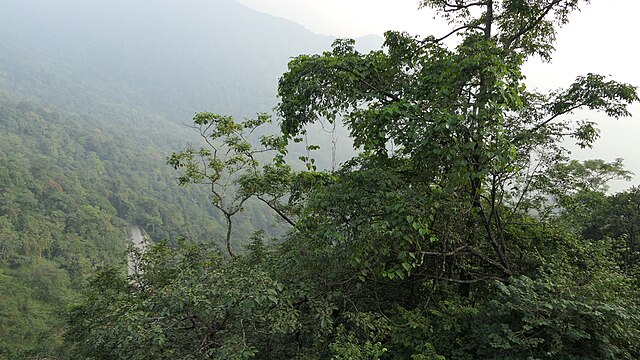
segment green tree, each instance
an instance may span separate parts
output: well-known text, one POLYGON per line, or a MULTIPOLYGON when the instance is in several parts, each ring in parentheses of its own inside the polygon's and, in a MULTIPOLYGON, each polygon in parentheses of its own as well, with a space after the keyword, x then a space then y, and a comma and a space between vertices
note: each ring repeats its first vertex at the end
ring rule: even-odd
MULTIPOLYGON (((635 87, 593 74, 582 76, 566 88, 544 94, 526 89, 521 71, 524 61, 534 55, 550 60, 556 30, 583 1, 561 0, 530 1, 516 0, 432 0, 421 4, 435 8, 455 26, 448 36, 421 39, 397 32, 387 32, 384 50, 363 54, 356 51, 352 40, 336 40, 332 50, 319 55, 301 55, 291 61, 279 84, 281 127, 284 137, 297 142, 308 124, 319 121, 344 122, 361 153, 334 172, 319 171, 307 156, 308 172, 294 173, 283 164, 285 151, 278 136, 275 163, 259 168, 244 131, 253 128, 254 122, 237 123, 228 117, 204 113, 194 119, 209 146, 172 155, 170 164, 185 171, 182 183, 204 182, 211 186, 214 202, 222 203, 225 188, 231 191, 223 211, 238 212, 247 198, 271 196, 277 210, 287 204, 293 229, 270 248, 255 240, 248 254, 200 262, 196 253, 159 247, 142 279, 135 285, 107 273, 74 312, 70 340, 83 356, 114 353, 126 349, 125 357, 164 356, 157 339, 170 339, 178 350, 203 358, 225 358, 231 348, 238 354, 268 359, 364 359, 585 358, 632 359, 640 357, 638 289, 616 263, 613 243, 585 238, 574 220, 566 218, 572 196, 558 197, 558 187, 572 195, 593 194, 592 199, 602 199, 607 176, 627 177, 619 162, 569 162, 564 140, 571 137, 581 146, 590 146, 599 134, 594 123, 572 121, 571 112, 583 108, 599 111, 616 118, 630 115, 626 107, 638 99, 635 87), (214 341, 205 353, 187 336, 202 340, 202 329, 158 321, 161 338, 139 328, 141 323, 158 317, 139 304, 145 304, 183 325, 185 309, 219 309, 236 321, 220 328, 230 343, 214 341), (241 292, 267 300, 245 312, 238 312, 239 301, 232 296, 241 292), (193 294, 202 294, 212 302, 179 307, 193 294), (461 37, 455 48, 446 46, 443 39, 456 34, 461 37), (242 325, 246 321, 254 325, 250 337, 242 325), (216 154, 218 147, 227 146, 225 159, 216 154), (219 301, 221 294, 232 294, 229 301, 219 301), (127 340, 145 339, 130 346, 127 340)), ((196 315, 207 324, 220 324, 217 311, 205 311, 196 315)), ((575 207, 583 220, 592 206, 575 207)))
POLYGON ((81 359, 245 359, 254 357, 259 348, 263 351, 265 345, 293 332, 298 324, 291 297, 284 290, 283 285, 247 259, 224 258, 212 246, 183 244, 174 249, 162 243, 150 248, 141 258, 141 272, 133 279, 126 279, 120 271, 108 270, 95 278, 84 302, 70 310, 70 328, 66 338, 74 345, 74 358, 81 359))
MULTIPOLYGON (((614 255, 620 267, 629 275, 635 277, 636 281, 640 281, 640 242, 638 238, 640 234, 640 190, 637 186, 628 190, 608 196, 600 195, 596 201, 590 201, 588 211, 584 211, 584 216, 576 222, 576 227, 586 239, 594 241, 607 241, 616 251, 614 255)), ((581 205, 587 201, 578 201, 581 205)))
MULTIPOLYGON (((606 336, 574 333, 571 339, 553 340, 557 334, 526 344, 517 352, 513 344, 505 345, 505 353, 517 358, 553 356, 585 356, 580 344, 588 342, 608 358, 637 356, 638 350, 631 345, 636 334, 623 332, 624 326, 607 327, 607 322, 635 327, 637 307, 625 315, 625 308, 637 295, 601 283, 601 278, 619 278, 623 285, 626 278, 611 266, 609 245, 574 238, 573 228, 556 217, 568 203, 554 200, 559 185, 570 192, 603 191, 608 176, 627 177, 619 162, 609 164, 599 161, 567 164, 566 138, 573 138, 579 146, 589 147, 599 134, 593 122, 573 120, 571 114, 578 109, 598 110, 614 118, 629 116, 627 106, 638 100, 635 87, 594 74, 582 75, 566 88, 542 94, 525 88, 521 67, 525 60, 536 55, 550 61, 556 29, 566 23, 569 13, 578 9, 581 1, 423 1, 424 6, 435 7, 455 26, 446 36, 421 39, 393 31, 386 34, 385 50, 361 55, 350 40, 336 41, 332 51, 319 55, 305 55, 295 58, 279 82, 279 107, 284 135, 295 137, 307 124, 323 120, 344 121, 362 154, 335 173, 329 182, 312 190, 307 210, 310 215, 300 221, 291 240, 328 253, 323 259, 334 266, 321 274, 329 279, 320 283, 308 255, 294 271, 310 276, 300 282, 315 283, 307 298, 322 296, 334 306, 333 326, 346 326, 347 340, 356 335, 360 344, 388 343, 387 357, 434 356, 434 352, 450 358, 484 358, 504 345, 492 342, 483 350, 483 341, 491 332, 485 329, 471 341, 465 337, 474 332, 474 323, 483 322, 491 327, 516 329, 513 336, 524 336, 532 324, 523 324, 516 314, 479 316, 498 296, 491 292, 492 280, 508 286, 522 276, 540 279, 554 287, 566 280, 556 272, 548 273, 547 267, 562 269, 576 277, 568 282, 573 291, 558 295, 561 303, 581 308, 618 306, 601 322, 584 312, 585 322, 606 336), (374 322, 375 332, 349 321, 353 312, 360 313, 372 309, 392 320, 374 322), (461 35, 454 49, 442 44, 445 37, 461 35), (407 321, 425 332, 399 330, 407 321), (604 274, 597 278, 586 264, 595 264, 604 274), (462 314, 443 310, 459 303, 462 314), (438 330, 433 330, 436 320, 449 325, 438 330), (349 299, 342 306, 331 296, 349 299), (440 313, 450 316, 446 321, 433 315, 440 313), (598 256, 584 251, 594 247, 598 256), (558 344, 553 350, 544 350, 554 342, 558 344), (621 343, 605 337, 622 338, 621 343), (312 266, 305 274, 299 269, 312 266), (585 277, 575 275, 583 272, 591 274, 585 277)), ((551 316, 561 319, 548 330, 561 333, 571 318, 572 309, 560 307, 566 313, 551 316)), ((523 295, 526 303, 544 295, 527 290, 523 295)), ((540 302, 555 308, 552 297, 540 302)))
MULTIPOLYGON (((394 273, 421 265, 430 271, 424 275, 463 283, 493 278, 505 279, 519 272, 513 260, 522 256, 512 238, 511 225, 522 221, 537 203, 533 197, 550 189, 540 186, 550 170, 567 156, 561 142, 571 136, 582 146, 589 146, 598 135, 592 122, 574 123, 569 115, 575 110, 585 108, 601 111, 616 118, 629 115, 627 105, 638 99, 635 87, 592 74, 578 77, 569 87, 545 94, 526 89, 521 69, 523 62, 534 54, 550 60, 556 28, 566 23, 568 14, 578 8, 579 1, 558 0, 538 2, 488 1, 424 1, 422 5, 436 8, 456 26, 449 35, 459 34, 462 38, 453 50, 441 43, 445 37, 420 39, 392 31, 386 34, 386 50, 360 54, 353 48, 353 41, 337 41, 332 51, 320 55, 300 56, 291 61, 288 72, 281 78, 279 89, 283 133, 294 137, 305 125, 325 118, 335 122, 339 115, 350 130, 356 146, 362 147, 364 153, 346 169, 348 178, 367 171, 378 172, 396 184, 385 184, 382 178, 376 186, 390 197, 387 212, 394 220, 381 216, 382 224, 370 220, 367 226, 384 226, 375 233, 397 230, 382 247, 377 239, 370 246, 374 252, 391 250, 394 256, 415 260, 397 263, 394 273), (441 258, 447 266, 438 273, 429 258, 441 258)), ((357 237, 348 243, 370 242, 372 237, 357 237)))
POLYGON ((285 210, 279 203, 279 199, 285 195, 276 184, 284 181, 291 169, 284 165, 282 159, 285 143, 281 137, 266 135, 259 137, 259 147, 254 147, 249 136, 260 126, 271 122, 270 117, 262 113, 255 119, 238 123, 231 117, 204 112, 196 114, 193 127, 197 130, 206 145, 198 148, 190 147, 181 152, 173 153, 167 162, 176 169, 182 169, 182 175, 177 179, 181 185, 194 184, 207 185, 210 189, 212 204, 222 213, 227 226, 225 241, 227 252, 231 257, 236 255, 232 245, 233 216, 244 210, 245 203, 254 196, 267 205, 291 225, 293 221, 285 214, 285 210), (258 156, 261 154, 275 152, 279 161, 272 165, 264 166, 264 173, 259 165, 258 156))

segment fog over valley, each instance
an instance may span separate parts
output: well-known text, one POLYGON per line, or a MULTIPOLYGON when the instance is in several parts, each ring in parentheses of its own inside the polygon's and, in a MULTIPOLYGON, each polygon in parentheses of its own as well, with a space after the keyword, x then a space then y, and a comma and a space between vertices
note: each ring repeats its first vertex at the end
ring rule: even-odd
POLYGON ((623 0, 0 0, 0 360, 313 359, 639 359, 640 355, 640 163, 636 138, 640 132, 640 106, 636 35, 640 2, 623 0))

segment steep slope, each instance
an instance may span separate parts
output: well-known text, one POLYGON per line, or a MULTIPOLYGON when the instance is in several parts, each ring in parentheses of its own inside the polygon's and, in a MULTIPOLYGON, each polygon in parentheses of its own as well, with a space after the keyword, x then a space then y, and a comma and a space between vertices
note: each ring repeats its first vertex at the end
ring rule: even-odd
POLYGON ((43 100, 78 111, 111 111, 114 105, 133 107, 159 114, 181 124, 197 110, 214 109, 219 112, 247 116, 273 107, 277 79, 285 69, 289 57, 302 53, 317 52, 329 47, 332 38, 315 35, 296 24, 253 11, 231 0, 97 0, 93 1, 71 0, 63 2, 48 0, 4 0, 0 5, 0 87, 33 100, 43 100))
MULTIPOLYGON (((185 237, 190 240, 217 242, 221 240, 220 217, 209 207, 206 189, 184 189, 177 186, 174 172, 166 164, 166 156, 188 143, 198 141, 186 126, 194 112, 206 110, 245 116, 270 109, 275 103, 275 85, 290 56, 327 49, 332 39, 315 35, 290 22, 258 13, 229 0, 89 0, 4 0, 0 2, 0 303, 9 305, 0 307, 0 358, 23 358, 59 355, 60 313, 98 267, 116 264, 123 267, 127 222, 140 224, 155 240, 185 237)), ((242 243, 255 229, 267 227, 272 218, 260 207, 250 206, 238 223, 236 236, 242 243)))

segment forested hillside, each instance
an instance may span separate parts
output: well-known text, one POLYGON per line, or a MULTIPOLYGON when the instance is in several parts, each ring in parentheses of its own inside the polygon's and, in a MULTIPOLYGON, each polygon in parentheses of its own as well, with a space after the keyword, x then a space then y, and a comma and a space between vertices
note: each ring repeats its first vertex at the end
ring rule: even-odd
POLYGON ((82 359, 524 359, 640 359, 640 297, 638 271, 638 187, 616 195, 608 193, 608 180, 631 178, 622 161, 572 161, 567 144, 588 148, 598 139, 597 123, 573 118, 577 110, 599 112, 613 119, 630 117, 630 106, 640 100, 635 85, 593 73, 582 74, 563 88, 547 92, 529 89, 521 67, 530 58, 552 59, 557 30, 590 1, 570 0, 422 0, 420 4, 433 9, 453 26, 449 36, 460 36, 454 47, 436 36, 421 38, 398 32, 386 32, 384 51, 359 52, 351 40, 340 40, 322 54, 296 56, 278 83, 280 132, 262 137, 259 146, 246 140, 246 135, 269 120, 265 115, 248 121, 208 112, 198 113, 193 123, 209 143, 172 154, 169 161, 186 185, 208 184, 215 204, 229 219, 240 205, 223 201, 226 189, 233 189, 234 200, 263 199, 291 228, 275 245, 257 233, 245 254, 221 250, 206 244, 159 244, 137 259, 144 272, 130 278, 112 269, 100 272, 72 309, 65 339, 73 358, 82 359), (307 169, 289 166, 287 144, 304 142, 306 129, 317 122, 344 123, 360 152, 334 171, 319 169, 311 157, 302 157, 307 169), (254 157, 261 150, 274 154, 272 162, 254 157))
POLYGON ((19 357, 17 350, 37 346, 44 349, 59 342, 60 318, 66 305, 96 271, 106 265, 123 267, 128 240, 127 222, 143 225, 154 237, 176 239, 180 237, 201 241, 221 241, 221 235, 214 217, 209 214, 206 194, 195 191, 184 193, 172 179, 169 169, 163 167, 164 159, 158 149, 146 144, 127 142, 127 137, 101 129, 97 121, 89 127, 88 119, 70 115, 62 115, 26 102, 16 103, 3 98, 0 102, 0 234, 0 268, 3 274, 2 301, 6 304, 0 317, 0 352, 12 358, 19 357), (142 159, 137 155, 143 151, 156 160, 142 159))
MULTIPOLYGON (((284 71, 289 57, 302 52, 315 52, 327 46, 332 39, 315 35, 290 22, 255 12, 232 1, 67 1, 63 4, 48 0, 0 1, 0 282, 0 358, 28 358, 65 353, 60 348, 65 308, 98 270, 111 265, 123 271, 128 238, 127 224, 139 224, 153 240, 167 239, 174 244, 179 239, 222 245, 225 231, 222 216, 212 207, 207 189, 179 187, 176 172, 166 164, 167 157, 187 144, 201 141, 187 125, 195 112, 211 108, 244 117, 274 107, 278 75, 284 71)), ((234 227, 234 240, 240 250, 258 228, 274 235, 281 232, 264 206, 250 201, 234 227)))
POLYGON ((388 32, 383 50, 360 49, 354 41, 317 36, 292 23, 252 11, 232 0, 66 0, 1 0, 0 5, 0 359, 533 359, 640 359, 639 218, 640 191, 636 187, 618 194, 608 194, 608 180, 630 178, 621 161, 571 161, 567 143, 589 148, 598 138, 597 123, 572 119, 574 110, 598 111, 612 118, 629 117, 629 106, 639 100, 635 85, 596 74, 584 74, 562 89, 546 93, 528 89, 521 68, 528 58, 552 59, 556 31, 590 1, 572 0, 420 0, 451 22, 457 45, 447 47, 445 39, 388 32), (140 273, 126 275, 127 224, 139 225, 154 241, 145 253, 132 252, 140 273), (351 140, 338 150, 319 128, 350 132, 351 140))
POLYGON ((1 278, 0 297, 3 306, 0 315, 0 354, 12 359, 26 355, 21 351, 50 351, 59 345, 61 329, 59 314, 77 291, 83 287, 89 277, 106 264, 120 264, 127 237, 123 219, 118 218, 116 209, 110 204, 108 188, 103 176, 107 168, 95 152, 85 150, 81 141, 90 139, 96 134, 77 130, 72 121, 65 124, 58 115, 24 103, 16 104, 0 99, 0 181, 2 188, 0 199, 0 274, 1 278))
MULTIPOLYGON (((274 105, 278 77, 285 70, 288 59, 300 53, 315 53, 329 46, 333 39, 315 35, 296 24, 253 11, 232 0, 186 0, 177 2, 172 0, 97 0, 93 1, 69 0, 62 6, 55 0, 4 0, 0 5, 0 88, 30 100, 43 100, 49 103, 63 106, 67 110, 105 115, 115 122, 120 110, 128 114, 132 108, 140 112, 135 117, 144 119, 144 112, 162 116, 176 124, 183 124, 189 121, 194 112, 214 108, 223 113, 249 117, 259 111, 269 111, 274 105)), ((137 120, 125 122, 143 129, 151 124, 137 120)), ((155 128, 167 126, 154 118, 155 128)))

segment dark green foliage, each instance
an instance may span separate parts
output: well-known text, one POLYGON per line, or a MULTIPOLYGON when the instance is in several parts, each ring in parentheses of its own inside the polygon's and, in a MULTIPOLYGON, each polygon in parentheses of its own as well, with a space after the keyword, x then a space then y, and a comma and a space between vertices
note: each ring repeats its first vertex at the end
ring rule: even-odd
POLYGON ((631 359, 636 357, 640 349, 633 339, 637 339, 639 315, 634 304, 624 296, 612 297, 610 292, 625 291, 627 287, 622 277, 606 273, 607 278, 594 279, 590 284, 577 286, 571 282, 553 282, 553 278, 535 281, 527 278, 513 279, 510 285, 496 284, 499 292, 490 302, 486 308, 480 308, 480 318, 473 321, 481 325, 474 329, 477 344, 481 344, 481 339, 488 339, 489 343, 483 349, 482 345, 476 350, 479 358, 527 358, 533 353, 542 358, 551 358, 631 359))
POLYGON ((239 169, 244 173, 230 179, 238 198, 269 195, 274 209, 283 210, 294 227, 274 245, 266 247, 257 233, 248 252, 228 260, 203 247, 159 245, 141 260, 148 272, 127 279, 107 271, 90 288, 69 319, 67 339, 79 357, 163 358, 167 356, 223 359, 231 356, 276 359, 631 359, 640 358, 640 299, 634 271, 637 257, 636 230, 625 225, 637 207, 636 190, 613 196, 605 195, 608 179, 629 177, 619 161, 570 162, 564 144, 571 138, 580 146, 590 146, 599 134, 592 122, 574 122, 567 115, 580 108, 602 111, 615 118, 629 115, 627 107, 638 99, 635 87, 591 74, 576 79, 566 90, 542 93, 526 89, 521 71, 524 61, 535 54, 550 59, 556 30, 582 2, 575 0, 523 1, 517 0, 422 1, 440 10, 454 25, 462 40, 452 49, 433 37, 418 39, 403 33, 387 32, 384 51, 357 52, 351 40, 336 41, 331 52, 294 58, 279 83, 281 126, 285 138, 301 143, 308 123, 344 121, 361 153, 332 172, 318 170, 310 156, 302 156, 308 171, 295 171, 286 164, 282 146, 272 164, 260 167, 252 159, 254 147, 242 137, 247 123, 208 113, 195 115, 196 128, 206 127, 209 148, 173 154, 169 163, 184 171, 182 182, 208 181, 215 201, 222 201, 217 188, 223 172, 239 169), (227 145, 226 158, 215 157, 219 144, 227 145), (255 300, 246 304, 241 293, 255 300))
POLYGON ((637 240, 640 233, 639 217, 640 213, 640 191, 638 187, 634 187, 626 191, 607 196, 603 194, 585 194, 581 196, 576 196, 578 202, 584 209, 588 207, 589 212, 580 217, 570 214, 565 215, 574 221, 584 237, 590 240, 609 244, 615 251, 614 255, 620 267, 629 275, 636 279, 636 283, 640 285, 640 245, 637 240))
MULTIPOLYGON (((52 305, 43 301, 41 294, 37 294, 28 282, 34 279, 24 278, 21 271, 11 271, 8 275, 1 269, 0 274, 0 330, 0 358, 5 359, 35 358, 44 354, 54 354, 61 344, 64 324, 58 315, 63 309, 59 306, 52 305)), ((45 263, 50 267, 57 267, 55 263, 40 260, 39 263, 45 263)), ((54 301, 58 304, 66 299, 55 298, 54 301)), ((61 291, 68 290, 64 286, 53 290, 61 291)), ((57 272, 63 271, 57 268, 57 272)))
MULTIPOLYGON (((142 225, 153 239, 176 238, 179 233, 193 241, 219 243, 223 238, 217 220, 211 219, 210 208, 204 192, 195 190, 185 194, 174 181, 171 169, 165 169, 163 156, 142 140, 137 144, 128 142, 127 137, 96 117, 91 127, 87 126, 89 120, 73 114, 59 114, 32 104, 0 99, 0 243, 0 266, 6 291, 2 296, 8 307, 0 316, 3 334, 0 338, 0 355, 12 358, 57 354, 63 330, 61 319, 65 309, 96 270, 108 265, 123 267, 128 239, 127 222, 142 225), (196 228, 187 225, 200 223, 196 228)), ((245 215, 243 226, 235 234, 248 240, 254 226, 245 215)), ((252 216, 251 220, 266 223, 271 219, 252 216)))
POLYGON ((116 271, 105 271, 94 280, 83 304, 72 308, 70 316, 72 323, 66 338, 76 344, 75 359, 199 359, 203 358, 240 359, 252 358, 264 344, 277 344, 279 338, 292 333, 298 325, 291 297, 286 294, 282 285, 249 259, 224 259, 218 251, 206 246, 184 244, 173 250, 164 243, 151 248, 140 260, 142 273, 129 281, 116 271))
MULTIPOLYGON (((315 35, 294 24, 249 10, 233 1, 155 1, 151 17, 147 1, 68 1, 63 7, 46 0, 0 1, 0 277, 0 358, 16 359, 55 356, 65 358, 65 350, 60 348, 65 309, 96 271, 109 265, 123 271, 127 238, 126 223, 139 224, 153 240, 185 238, 193 242, 224 243, 224 220, 211 205, 205 190, 178 188, 171 168, 165 167, 166 155, 194 137, 181 123, 194 111, 211 107, 240 115, 271 108, 275 101, 275 78, 285 69, 287 58, 302 51, 314 51, 328 45, 330 38, 315 35)), ((248 201, 244 213, 237 216, 233 244, 240 248, 257 228, 265 228, 270 235, 278 234, 266 206, 248 201)), ((273 201, 272 191, 264 187, 264 200, 273 201)))

